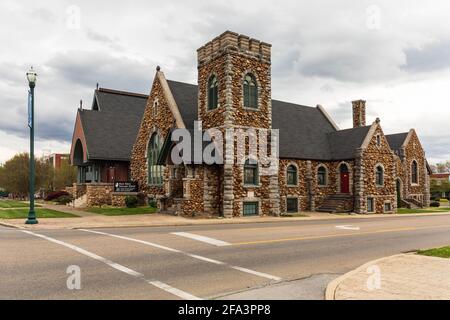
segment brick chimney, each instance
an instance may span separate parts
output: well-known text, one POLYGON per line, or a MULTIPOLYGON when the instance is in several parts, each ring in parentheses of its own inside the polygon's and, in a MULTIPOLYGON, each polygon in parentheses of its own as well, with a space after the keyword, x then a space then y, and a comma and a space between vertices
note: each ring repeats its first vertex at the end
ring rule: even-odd
POLYGON ((366 101, 362 100, 355 100, 357 101, 352 101, 353 117, 353 127, 355 128, 359 127, 366 126, 366 109, 365 105, 366 101))

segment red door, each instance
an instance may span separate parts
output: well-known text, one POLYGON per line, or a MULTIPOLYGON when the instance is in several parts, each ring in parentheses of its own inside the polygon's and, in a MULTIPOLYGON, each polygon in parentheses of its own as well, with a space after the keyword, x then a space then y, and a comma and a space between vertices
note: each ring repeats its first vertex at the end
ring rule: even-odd
POLYGON ((114 183, 115 181, 115 167, 109 167, 108 178, 109 178, 108 181, 110 183, 114 183))
POLYGON ((350 193, 349 177, 349 173, 341 173, 341 193, 350 193))

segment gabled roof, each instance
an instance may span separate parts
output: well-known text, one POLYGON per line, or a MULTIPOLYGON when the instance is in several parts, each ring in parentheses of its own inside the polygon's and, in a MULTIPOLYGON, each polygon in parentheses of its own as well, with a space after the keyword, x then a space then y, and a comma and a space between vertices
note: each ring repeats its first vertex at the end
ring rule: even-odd
POLYGON ((405 133, 400 133, 388 135, 385 136, 392 150, 396 151, 400 150, 407 137, 409 133, 410 132, 403 132, 405 133))
MULTIPOLYGON (((316 160, 346 160, 354 158, 356 149, 360 148, 371 127, 365 127, 343 130, 339 130, 320 107, 310 107, 276 100, 272 100, 272 129, 280 129, 280 145, 279 154, 280 158, 290 158, 316 160)), ((89 159, 120 160, 129 161, 131 151, 137 135, 148 97, 146 95, 100 88, 96 90, 93 106, 96 110, 79 110, 86 138, 89 159)), ((198 86, 175 81, 166 80, 187 130, 193 129, 194 121, 198 119, 198 86)))
POLYGON ((328 134, 329 149, 331 154, 331 160, 344 160, 356 158, 355 157, 356 148, 357 149, 361 147, 366 137, 369 133, 371 126, 364 126, 333 132, 328 134))
POLYGON ((170 80, 166 80, 177 104, 180 113, 187 129, 194 129, 194 123, 198 118, 198 89, 196 85, 189 84, 170 80))
POLYGON ((143 115, 148 96, 146 95, 101 88, 95 91, 93 107, 98 107, 98 110, 79 110, 80 117, 84 132, 88 153, 88 160, 112 160, 129 161, 132 148, 136 138, 143 115))

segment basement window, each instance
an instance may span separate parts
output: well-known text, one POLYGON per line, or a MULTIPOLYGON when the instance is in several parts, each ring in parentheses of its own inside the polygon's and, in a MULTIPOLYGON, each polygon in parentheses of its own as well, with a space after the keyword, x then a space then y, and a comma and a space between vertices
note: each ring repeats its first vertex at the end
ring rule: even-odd
POLYGON ((390 202, 386 202, 384 205, 384 212, 392 212, 392 206, 390 202))
POLYGON ((243 205, 243 215, 245 216, 249 216, 258 215, 259 213, 258 214, 259 209, 258 202, 244 202, 243 205))
POLYGON ((368 213, 372 213, 375 212, 374 203, 374 198, 368 198, 367 201, 367 211, 368 213))
POLYGON ((298 198, 287 198, 286 203, 287 213, 297 213, 298 211, 298 198))

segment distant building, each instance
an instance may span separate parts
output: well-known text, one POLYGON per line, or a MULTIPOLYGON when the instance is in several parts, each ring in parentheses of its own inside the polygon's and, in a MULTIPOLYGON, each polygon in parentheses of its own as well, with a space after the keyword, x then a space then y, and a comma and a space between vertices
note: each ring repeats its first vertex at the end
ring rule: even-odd
POLYGON ((69 154, 53 153, 48 156, 47 159, 51 162, 54 169, 60 169, 62 165, 63 161, 69 162, 70 156, 69 154))

